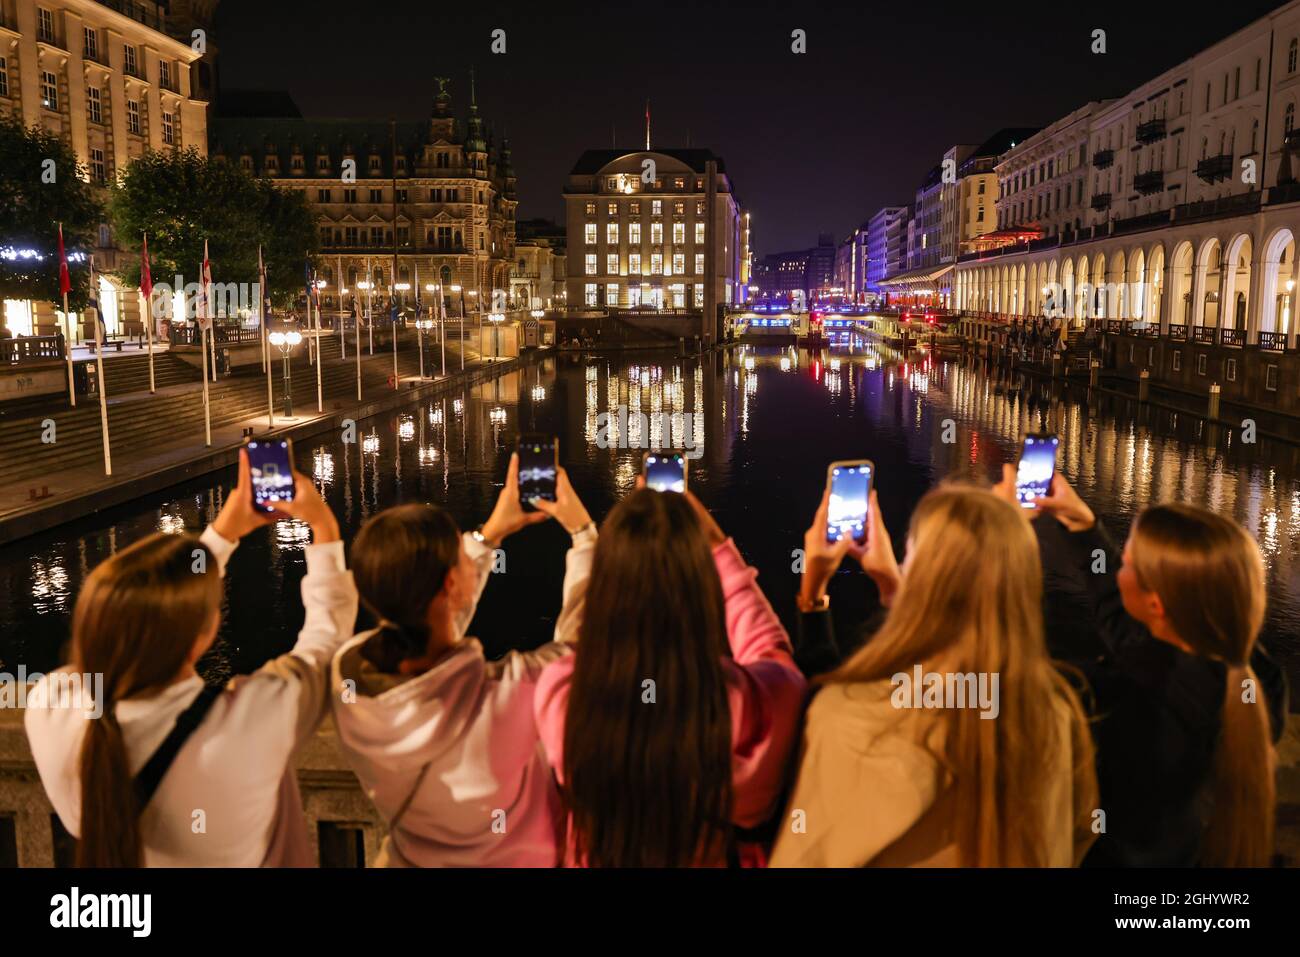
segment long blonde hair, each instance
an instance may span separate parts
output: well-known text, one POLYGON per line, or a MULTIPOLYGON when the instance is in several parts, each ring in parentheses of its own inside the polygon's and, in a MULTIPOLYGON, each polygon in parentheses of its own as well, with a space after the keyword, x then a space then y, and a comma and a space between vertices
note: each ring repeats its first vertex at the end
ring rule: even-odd
POLYGON ((1220 736, 1216 752, 1214 814, 1204 833, 1201 863, 1212 866, 1267 866, 1272 853, 1275 821, 1275 753, 1271 738, 1267 704, 1249 660, 1264 619, 1266 606, 1265 570, 1258 545, 1240 525, 1211 511, 1184 504, 1167 504, 1147 508, 1135 520, 1129 539, 1129 558, 1141 587, 1158 595, 1175 634, 1198 655, 1223 661, 1227 672, 1220 736))
POLYGON ((913 666, 939 663, 953 671, 999 676, 999 713, 995 719, 982 718, 977 708, 947 708, 933 712, 935 721, 944 723, 942 759, 952 775, 956 810, 955 837, 963 866, 1046 866, 1043 836, 1048 825, 1052 767, 1061 749, 1068 747, 1072 760, 1076 857, 1089 840, 1090 820, 1098 798, 1092 744, 1080 700, 1047 656, 1043 632, 1042 575, 1036 537, 1020 509, 985 490, 959 485, 945 485, 925 495, 912 518, 907 570, 883 628, 828 680, 832 682, 874 682, 912 671, 913 666), (1048 719, 1060 700, 1070 713, 1070 741, 1061 741, 1057 723, 1048 719))
POLYGON ((142 864, 142 844, 129 758, 114 708, 119 701, 158 692, 177 677, 197 639, 219 613, 223 588, 217 562, 197 538, 186 535, 155 534, 130 546, 95 568, 80 591, 73 615, 72 663, 79 672, 103 675, 102 717, 89 719, 80 757, 81 813, 77 866, 106 867, 136 867, 142 864))

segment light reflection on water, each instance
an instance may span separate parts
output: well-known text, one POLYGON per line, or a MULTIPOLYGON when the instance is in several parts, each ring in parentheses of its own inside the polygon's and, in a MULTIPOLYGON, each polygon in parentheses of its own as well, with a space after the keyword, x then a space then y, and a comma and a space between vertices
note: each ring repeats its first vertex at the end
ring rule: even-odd
MULTIPOLYGON (((1300 641, 1300 449, 1266 439, 1250 446, 1194 417, 1076 391, 1063 400, 1050 385, 949 362, 902 361, 858 347, 851 353, 769 348, 737 350, 700 363, 669 354, 638 353, 619 358, 554 357, 472 388, 357 423, 355 444, 327 434, 299 442, 294 454, 335 510, 348 539, 373 512, 400 501, 433 501, 447 506, 463 529, 485 520, 500 489, 505 464, 520 431, 556 432, 571 480, 597 519, 634 486, 644 443, 702 443, 703 455, 690 461, 690 483, 752 562, 776 608, 791 625, 795 589, 792 555, 815 508, 831 459, 869 457, 875 461, 882 509, 900 544, 915 500, 945 475, 989 479, 1016 451, 1023 432, 1046 428, 1061 434, 1060 467, 1121 539, 1135 512, 1151 501, 1188 500, 1233 516, 1259 540, 1266 561, 1271 595, 1267 637, 1288 660, 1294 678, 1300 641)), ((58 661, 75 592, 88 570, 122 546, 154 531, 199 530, 215 516, 234 477, 230 470, 0 549, 0 667, 48 668, 58 661)), ((283 521, 246 539, 230 563, 222 637, 208 666, 216 675, 248 670, 289 647, 302 620, 297 597, 308 530, 297 521, 283 521)), ((566 536, 549 522, 507 541, 508 573, 492 577, 472 629, 493 654, 546 641, 558 610, 566 536)), ((840 575, 832 587, 840 625, 869 612, 860 576, 840 575)))

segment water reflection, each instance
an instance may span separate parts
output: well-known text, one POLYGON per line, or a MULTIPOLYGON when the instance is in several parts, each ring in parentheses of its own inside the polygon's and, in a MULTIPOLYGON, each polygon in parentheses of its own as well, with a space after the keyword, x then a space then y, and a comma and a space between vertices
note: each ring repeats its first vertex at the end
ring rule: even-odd
MULTIPOLYGON (((1300 449, 1264 439, 1252 445, 1188 415, 955 362, 921 357, 906 361, 856 342, 850 349, 744 348, 698 361, 673 355, 640 353, 623 358, 553 357, 470 388, 358 423, 355 443, 322 438, 297 453, 337 515, 347 538, 374 512, 397 502, 430 501, 445 505, 464 529, 484 521, 500 488, 505 464, 520 431, 555 432, 569 476, 597 519, 636 483, 643 445, 691 447, 690 483, 757 568, 774 606, 790 622, 797 581, 790 567, 832 459, 870 457, 875 461, 882 507, 899 543, 915 501, 936 481, 950 475, 986 480, 1015 453, 1022 433, 1046 428, 1061 434, 1060 467, 1121 537, 1136 511, 1152 500, 1197 502, 1237 518, 1261 543, 1268 569, 1270 596, 1268 636, 1295 665, 1300 626, 1300 449)), ((122 547, 154 531, 198 531, 214 517, 234 478, 230 470, 0 549, 0 668, 22 661, 41 670, 56 664, 76 591, 90 569, 122 547)), ((283 521, 243 542, 228 571, 226 619, 209 670, 217 674, 246 671, 289 646, 302 619, 295 603, 308 533, 301 522, 283 521)), ((547 640, 558 611, 566 536, 549 522, 507 541, 509 574, 492 576, 473 629, 493 654, 547 640)), ((861 576, 840 575, 832 589, 843 622, 869 611, 861 576)))

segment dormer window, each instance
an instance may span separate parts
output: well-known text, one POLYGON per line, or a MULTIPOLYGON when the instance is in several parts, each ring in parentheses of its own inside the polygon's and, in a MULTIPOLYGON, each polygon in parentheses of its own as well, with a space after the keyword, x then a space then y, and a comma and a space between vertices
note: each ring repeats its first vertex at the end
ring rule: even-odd
POLYGON ((298 172, 302 172, 304 169, 304 164, 303 157, 299 155, 293 155, 291 162, 293 171, 298 172))
POLYGON ((406 157, 399 155, 396 160, 396 170, 401 173, 406 173, 406 157))
POLYGON ((241 169, 252 172, 253 168, 253 162, 251 156, 245 155, 240 157, 240 165, 241 169))
POLYGON ((369 170, 372 172, 377 172, 381 171, 381 161, 379 155, 371 155, 369 159, 369 170))
POLYGON ((329 160, 328 156, 323 155, 318 156, 317 167, 318 172, 323 173, 328 173, 330 168, 329 160))

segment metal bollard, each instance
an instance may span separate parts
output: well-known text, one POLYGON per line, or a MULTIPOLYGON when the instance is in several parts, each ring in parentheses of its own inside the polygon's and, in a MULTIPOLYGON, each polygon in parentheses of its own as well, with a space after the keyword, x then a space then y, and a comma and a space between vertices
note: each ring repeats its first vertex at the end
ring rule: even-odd
POLYGON ((1150 371, 1144 368, 1140 372, 1139 376, 1138 401, 1143 402, 1148 401, 1149 397, 1150 371))
POLYGON ((1211 419, 1219 419, 1220 409, 1221 387, 1216 381, 1209 386, 1207 417, 1211 419))

